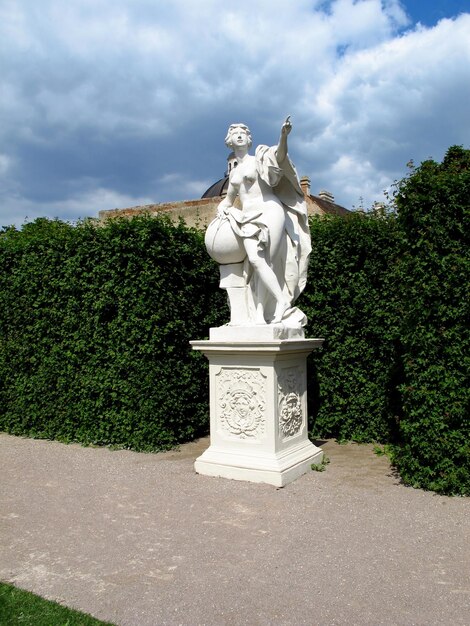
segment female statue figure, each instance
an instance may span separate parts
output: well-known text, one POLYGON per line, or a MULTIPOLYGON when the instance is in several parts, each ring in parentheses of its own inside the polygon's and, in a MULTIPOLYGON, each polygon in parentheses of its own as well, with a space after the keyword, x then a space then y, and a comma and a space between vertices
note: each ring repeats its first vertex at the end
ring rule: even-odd
POLYGON ((293 305, 306 284, 308 257, 311 250, 305 199, 294 167, 287 154, 287 138, 292 128, 289 115, 282 126, 278 145, 273 147, 262 145, 257 147, 254 157, 248 153, 253 141, 248 127, 243 124, 233 124, 229 127, 225 141, 226 145, 234 151, 237 165, 231 170, 227 195, 219 204, 217 217, 208 227, 205 240, 208 252, 220 265, 222 287, 227 289, 231 308, 231 325, 278 324, 298 328, 306 324, 305 315, 293 305))

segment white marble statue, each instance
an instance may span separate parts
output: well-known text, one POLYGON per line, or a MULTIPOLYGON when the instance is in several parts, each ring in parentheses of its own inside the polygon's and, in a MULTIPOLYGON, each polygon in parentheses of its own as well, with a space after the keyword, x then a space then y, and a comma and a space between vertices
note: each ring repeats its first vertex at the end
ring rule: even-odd
POLYGON ((231 170, 227 195, 219 205, 216 219, 208 226, 205 239, 207 250, 211 257, 219 263, 221 276, 220 287, 227 289, 231 311, 231 325, 238 326, 277 324, 292 328, 300 328, 306 324, 306 317, 294 304, 306 284, 308 258, 311 248, 305 199, 294 167, 287 154, 287 138, 292 128, 289 115, 283 124, 278 145, 271 147, 263 145, 258 146, 253 157, 249 152, 252 142, 250 131, 245 124, 231 124, 224 143, 235 153, 237 165, 231 170))

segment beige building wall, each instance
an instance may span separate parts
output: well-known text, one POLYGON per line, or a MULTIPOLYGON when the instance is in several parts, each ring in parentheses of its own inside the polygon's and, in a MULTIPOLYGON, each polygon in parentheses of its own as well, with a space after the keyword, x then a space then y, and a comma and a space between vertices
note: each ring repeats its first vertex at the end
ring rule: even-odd
POLYGON ((221 199, 220 197, 205 199, 146 205, 120 209, 104 210, 99 212, 99 221, 104 222, 110 219, 119 218, 131 218, 140 215, 148 215, 155 216, 161 214, 168 215, 172 221, 176 223, 182 218, 188 226, 196 227, 201 229, 205 229, 215 216, 217 211, 217 206, 221 199))

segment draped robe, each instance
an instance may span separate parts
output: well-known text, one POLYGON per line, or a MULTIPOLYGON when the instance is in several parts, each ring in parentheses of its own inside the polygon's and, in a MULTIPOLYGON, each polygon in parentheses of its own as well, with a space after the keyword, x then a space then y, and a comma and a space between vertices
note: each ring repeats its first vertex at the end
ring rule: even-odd
MULTIPOLYGON (((232 207, 227 215, 233 230, 240 238, 256 238, 260 249, 264 248, 286 299, 291 303, 291 307, 283 317, 283 323, 288 326, 302 326, 306 324, 306 317, 298 308, 293 305, 306 285, 309 254, 311 250, 311 245, 306 202, 300 186, 295 168, 287 155, 281 167, 277 160, 276 153, 277 148, 260 145, 255 152, 257 175, 272 188, 274 194, 282 204, 285 216, 284 229, 285 238, 282 252, 273 259, 269 258, 269 230, 264 217, 263 208, 246 211, 232 207)), ((247 257, 244 262, 243 274, 246 284, 250 286, 248 306, 253 319, 259 293, 256 277, 253 272, 247 257)), ((272 299, 263 303, 265 310, 272 315, 274 310, 272 299)))

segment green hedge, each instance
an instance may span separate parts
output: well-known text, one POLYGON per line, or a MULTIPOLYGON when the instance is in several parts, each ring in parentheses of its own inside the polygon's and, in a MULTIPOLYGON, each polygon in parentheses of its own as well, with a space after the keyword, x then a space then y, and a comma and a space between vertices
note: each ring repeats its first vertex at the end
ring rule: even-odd
POLYGON ((309 318, 308 336, 325 337, 324 349, 312 355, 311 361, 318 376, 318 397, 309 401, 313 415, 313 435, 318 437, 327 436, 359 441, 388 441, 394 437, 397 425, 395 389, 397 376, 398 322, 396 313, 397 297, 390 280, 390 270, 396 262, 399 231, 395 218, 381 219, 369 215, 353 214, 349 217, 317 218, 311 220, 312 249, 307 290, 299 303, 309 318))
MULTIPOLYGON (((10 227, 0 234, 0 429, 16 434, 150 450, 164 449, 204 433, 208 430, 207 364, 202 354, 190 350, 188 340, 207 336, 208 328, 230 319, 224 292, 218 288, 218 269, 205 252, 202 233, 183 225, 175 226, 163 218, 138 218, 112 221, 103 226, 85 223, 77 226, 41 219, 18 230, 10 227)), ((394 200, 395 212, 387 216, 352 214, 346 218, 311 218, 312 246, 308 285, 298 304, 309 317, 308 336, 325 337, 324 347, 310 358, 310 425, 313 436, 390 443, 394 462, 405 483, 446 493, 470 494, 469 359, 469 260, 470 151, 451 147, 441 165, 428 160, 398 184, 394 200)))
POLYGON ((470 222, 470 151, 455 146, 447 152, 442 164, 428 160, 397 185, 393 206, 396 211, 387 217, 354 214, 347 218, 316 219, 311 222, 313 252, 309 269, 309 285, 301 303, 310 319, 309 336, 325 336, 324 350, 311 358, 318 377, 317 400, 313 399, 312 434, 364 441, 379 441, 391 443, 392 460, 406 484, 451 494, 470 494, 470 330, 470 263, 469 244, 470 222))
POLYGON ((23 227, 21 232, 9 228, 0 238, 0 428, 13 434, 128 447, 138 450, 165 449, 207 431, 207 365, 202 355, 189 349, 188 340, 205 336, 210 325, 221 324, 227 315, 224 295, 217 287, 217 269, 204 251, 201 232, 181 226, 175 227, 165 219, 140 218, 132 220, 113 220, 103 227, 86 224, 76 227, 57 221, 39 220, 23 227))
POLYGON ((399 184, 396 195, 398 218, 403 235, 400 251, 400 261, 395 274, 400 280, 403 317, 401 331, 403 382, 400 387, 403 414, 400 421, 399 442, 393 449, 393 460, 405 483, 445 493, 470 494, 470 282, 470 151, 454 146, 447 153, 442 163, 426 161, 399 184))

